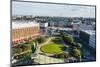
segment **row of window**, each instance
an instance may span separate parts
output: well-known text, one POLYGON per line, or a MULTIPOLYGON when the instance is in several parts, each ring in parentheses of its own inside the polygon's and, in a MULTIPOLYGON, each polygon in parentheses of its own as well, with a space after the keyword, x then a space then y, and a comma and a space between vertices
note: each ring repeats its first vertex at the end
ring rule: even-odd
POLYGON ((27 36, 32 35, 33 35, 39 32, 39 31, 38 27, 29 27, 27 28, 15 29, 12 30, 12 38, 14 39, 27 36))

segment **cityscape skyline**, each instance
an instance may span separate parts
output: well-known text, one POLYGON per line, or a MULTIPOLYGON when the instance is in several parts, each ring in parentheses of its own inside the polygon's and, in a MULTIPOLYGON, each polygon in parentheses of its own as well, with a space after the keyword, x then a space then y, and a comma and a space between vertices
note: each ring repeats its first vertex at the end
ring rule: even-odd
POLYGON ((34 65, 51 64, 68 63, 89 62, 96 61, 96 15, 95 10, 96 12, 96 7, 94 6, 68 4, 69 5, 49 3, 31 2, 27 2, 15 1, 13 2, 12 3, 12 33, 12 56, 11 58, 12 62, 11 62, 13 67, 18 66, 34 65))
POLYGON ((66 5, 52 4, 41 3, 27 2, 12 2, 12 15, 27 15, 42 16, 54 16, 69 17, 86 17, 95 18, 95 6, 84 6, 80 5, 82 6, 76 5, 68 5, 70 4, 66 5))

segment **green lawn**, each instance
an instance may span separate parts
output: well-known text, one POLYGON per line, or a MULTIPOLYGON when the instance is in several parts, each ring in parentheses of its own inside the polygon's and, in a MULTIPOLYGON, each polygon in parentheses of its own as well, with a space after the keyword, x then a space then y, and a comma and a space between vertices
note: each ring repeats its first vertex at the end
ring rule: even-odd
POLYGON ((50 43, 52 44, 47 44, 41 47, 41 51, 45 53, 54 54, 58 54, 63 52, 62 48, 65 46, 62 44, 50 43))

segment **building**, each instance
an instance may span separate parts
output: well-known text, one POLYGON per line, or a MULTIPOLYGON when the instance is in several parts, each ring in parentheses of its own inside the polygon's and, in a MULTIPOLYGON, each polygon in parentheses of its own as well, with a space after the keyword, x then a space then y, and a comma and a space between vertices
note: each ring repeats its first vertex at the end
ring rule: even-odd
POLYGON ((39 23, 38 23, 34 21, 13 21, 12 24, 12 43, 13 41, 12 46, 12 63, 15 64, 26 64, 27 62, 25 61, 28 61, 32 63, 33 63, 32 59, 30 59, 31 57, 31 55, 27 55, 32 52, 32 54, 34 54, 36 50, 37 46, 37 43, 33 42, 33 44, 31 46, 27 44, 24 44, 28 41, 25 42, 26 38, 29 42, 28 38, 29 40, 31 36, 32 40, 40 36, 41 35, 40 30, 40 28, 39 23), (24 59, 24 57, 25 57, 28 56, 29 57, 28 60, 24 59), (20 59, 22 60, 19 60, 20 59), (22 62, 23 61, 25 62, 22 62))
POLYGON ((44 34, 47 34, 48 27, 48 23, 46 22, 40 22, 39 24, 40 28, 40 32, 44 34))
POLYGON ((39 23, 37 23, 34 21, 13 21, 12 24, 12 38, 13 42, 17 41, 17 42, 26 38, 33 37, 40 35, 40 32, 39 23))
POLYGON ((73 22, 71 22, 72 28, 74 30, 75 30, 79 31, 80 25, 83 23, 79 20, 73 20, 73 22))
POLYGON ((94 27, 92 25, 88 25, 84 23, 82 24, 80 24, 80 28, 78 29, 83 30, 94 30, 94 27))
POLYGON ((95 49, 96 45, 96 35, 94 30, 84 30, 80 31, 80 32, 79 36, 81 40, 83 40, 86 44, 87 42, 88 46, 94 49, 95 49))

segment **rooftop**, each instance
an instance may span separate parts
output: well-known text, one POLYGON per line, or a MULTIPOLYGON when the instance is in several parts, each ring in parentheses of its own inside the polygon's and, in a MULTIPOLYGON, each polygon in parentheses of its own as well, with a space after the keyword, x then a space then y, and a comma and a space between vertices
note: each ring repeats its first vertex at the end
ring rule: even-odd
POLYGON ((22 28, 26 27, 30 27, 39 26, 39 23, 37 23, 34 21, 13 21, 12 24, 12 29, 22 28))
POLYGON ((95 35, 95 30, 83 30, 81 31, 88 33, 86 34, 95 35))

